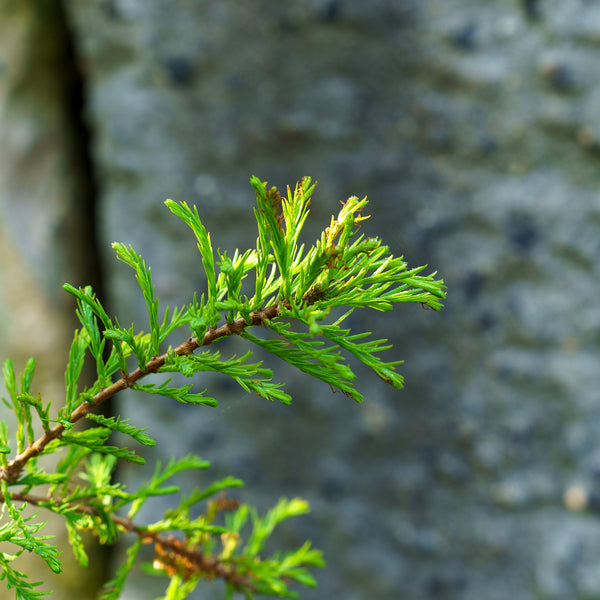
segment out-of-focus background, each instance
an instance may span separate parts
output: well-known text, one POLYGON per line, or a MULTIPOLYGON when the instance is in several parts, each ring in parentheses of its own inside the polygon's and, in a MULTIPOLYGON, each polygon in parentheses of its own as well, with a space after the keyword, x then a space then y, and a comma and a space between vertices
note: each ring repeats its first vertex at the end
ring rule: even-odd
MULTIPOLYGON (((248 481, 243 497, 267 508, 283 495, 309 498, 314 512, 283 529, 278 542, 300 543, 308 537, 327 554, 328 570, 318 573, 319 589, 301 594, 304 599, 557 600, 600 597, 600 505, 600 283, 600 5, 582 0, 313 0, 236 2, 229 0, 0 0, 0 353, 21 367, 31 354, 39 361, 38 385, 45 398, 60 398, 64 364, 73 326, 73 304, 60 285, 93 283, 112 314, 145 327, 143 303, 130 272, 112 256, 111 241, 131 242, 149 263, 163 303, 185 300, 202 285, 200 261, 192 238, 162 204, 167 197, 196 204, 216 246, 229 249, 255 243, 251 173, 282 187, 307 174, 319 181, 311 215, 315 234, 348 195, 369 196, 372 219, 362 225, 366 235, 379 235, 412 265, 428 263, 444 277, 450 291, 444 312, 435 313, 410 305, 388 314, 362 314, 363 326, 392 340, 407 381, 404 391, 388 388, 375 376, 362 373, 361 389, 368 399, 360 406, 297 373, 280 370, 296 400, 291 407, 273 406, 215 379, 200 382, 222 401, 218 409, 196 409, 124 395, 118 408, 157 437, 159 457, 195 451, 215 465, 204 481, 230 473, 248 481)), ((97 552, 94 573, 69 568, 55 599, 90 598, 102 570, 114 568, 114 555, 97 552)), ((158 588, 139 573, 125 595, 128 600, 156 597, 158 588)), ((217 582, 194 598, 222 598, 217 582)), ((121 475, 133 482, 145 476, 125 468, 121 475)))

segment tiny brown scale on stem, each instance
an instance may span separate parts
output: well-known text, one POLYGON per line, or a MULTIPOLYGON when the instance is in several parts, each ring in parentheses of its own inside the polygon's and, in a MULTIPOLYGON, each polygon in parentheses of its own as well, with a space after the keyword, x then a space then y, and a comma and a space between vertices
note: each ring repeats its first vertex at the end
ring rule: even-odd
POLYGON ((283 231, 284 216, 280 209, 281 209, 281 203, 282 197, 277 188, 273 187, 267 192, 266 200, 270 203, 276 214, 277 224, 279 228, 283 231))

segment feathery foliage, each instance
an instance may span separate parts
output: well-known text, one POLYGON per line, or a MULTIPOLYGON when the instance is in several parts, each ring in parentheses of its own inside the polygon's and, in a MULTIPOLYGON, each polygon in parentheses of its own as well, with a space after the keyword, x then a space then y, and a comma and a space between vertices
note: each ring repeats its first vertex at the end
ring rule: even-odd
POLYGON ((133 248, 120 243, 112 244, 118 258, 133 269, 148 312, 148 333, 139 332, 110 318, 90 287, 63 286, 76 299, 76 313, 81 325, 74 335, 65 372, 65 398, 63 406, 55 407, 30 391, 36 363, 32 358, 18 376, 10 360, 5 361, 3 371, 7 397, 1 399, 15 417, 15 429, 0 421, 0 498, 4 515, 0 540, 11 544, 15 553, 0 553, 0 577, 18 598, 33 599, 47 594, 10 564, 25 550, 39 555, 53 572, 61 572, 58 549, 39 533, 46 524, 35 515, 23 516, 26 504, 63 516, 74 556, 84 567, 90 563, 81 533, 90 529, 104 545, 132 538, 125 561, 104 588, 102 600, 118 599, 145 543, 154 546, 154 562, 145 568, 168 579, 163 599, 185 599, 202 580, 222 579, 227 599, 239 592, 249 599, 262 595, 297 597, 291 585, 316 586, 310 569, 324 566, 323 556, 307 542, 299 548, 265 556, 265 542, 280 523, 309 511, 308 503, 300 498, 282 499, 264 516, 232 495, 243 483, 232 475, 183 496, 173 480, 178 474, 206 470, 210 464, 196 456, 175 457, 166 465, 159 464, 143 485, 131 491, 112 477, 119 459, 142 465, 145 461, 130 448, 110 444, 111 434, 118 431, 134 443, 150 446, 156 444, 143 426, 115 417, 106 417, 96 411, 107 400, 127 388, 185 403, 213 406, 218 402, 192 383, 174 384, 169 373, 192 378, 200 372, 217 372, 229 377, 247 392, 286 404, 292 401, 282 382, 273 382, 273 372, 252 359, 252 347, 257 346, 358 401, 364 400, 346 356, 352 355, 390 385, 400 389, 404 381, 394 368, 402 361, 384 362, 379 354, 391 347, 386 340, 372 339, 369 332, 354 333, 344 324, 356 307, 387 311, 400 302, 415 302, 439 311, 446 291, 442 281, 424 273, 425 267, 411 268, 378 239, 359 233, 367 200, 350 197, 311 247, 299 242, 315 186, 307 176, 284 196, 255 177, 250 180, 256 194, 255 218, 259 229, 256 247, 232 256, 215 249, 196 208, 167 199, 166 207, 187 224, 195 236, 207 282, 206 291, 192 294, 189 304, 161 311, 152 281, 151 270, 133 248), (155 496, 172 496, 172 507, 158 520, 144 524, 135 521, 145 503, 155 496), (223 356, 215 346, 219 339, 238 334, 249 343, 250 350, 242 356, 223 356), (58 453, 55 471, 41 469, 38 457, 58 453), (86 360, 93 365, 97 377, 89 386, 81 384, 86 360), (180 332, 181 345, 164 347, 168 337, 180 332), (166 374, 160 382, 139 382, 149 374, 166 374), (75 424, 88 420, 88 427, 82 429, 75 424), (260 334, 249 330, 261 325, 260 334))

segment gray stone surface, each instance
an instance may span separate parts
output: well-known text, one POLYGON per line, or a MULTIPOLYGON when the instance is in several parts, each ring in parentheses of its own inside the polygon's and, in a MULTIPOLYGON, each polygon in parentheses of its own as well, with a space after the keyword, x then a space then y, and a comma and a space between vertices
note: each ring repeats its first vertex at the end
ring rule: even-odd
MULTIPOLYGON (((196 203, 217 244, 228 248, 251 243, 249 174, 255 173, 281 186, 308 172, 320 182, 314 213, 323 220, 347 194, 368 195, 373 201, 368 233, 379 233, 412 263, 430 262, 444 275, 451 291, 445 312, 436 315, 411 306, 387 315, 361 315, 362 323, 394 340, 396 355, 406 359, 407 389, 397 393, 365 374, 366 404, 358 407, 295 374, 286 374, 297 400, 286 409, 246 401, 236 389, 216 388, 225 399, 220 409, 190 418, 186 409, 143 406, 144 414, 172 418, 179 452, 187 445, 214 461, 217 474, 232 471, 248 480, 247 496, 264 505, 279 494, 304 494, 313 502, 314 514, 292 527, 291 539, 313 538, 327 553, 329 569, 319 576, 321 587, 303 598, 492 599, 590 597, 599 592, 596 565, 600 551, 600 526, 595 516, 567 512, 562 493, 573 484, 594 491, 598 475, 597 295, 598 217, 598 9, 588 2, 416 1, 258 3, 248 7, 235 2, 78 2, 72 10, 90 88, 89 114, 96 131, 95 157, 103 178, 103 237, 133 242, 153 265, 161 296, 169 300, 196 288, 198 259, 184 233, 166 218, 160 204, 165 196, 196 203)), ((140 305, 125 274, 107 261, 114 308, 138 313, 140 305)), ((142 407, 127 399, 133 417, 142 407)))
MULTIPOLYGON (((369 400, 359 406, 296 373, 280 370, 296 397, 293 407, 270 406, 216 379, 203 381, 222 401, 220 408, 200 410, 125 397, 122 409, 137 422, 149 421, 165 455, 193 450, 214 462, 214 477, 232 472, 248 481, 244 496, 266 507, 280 496, 300 494, 311 500, 314 513, 281 532, 280 542, 310 539, 325 550, 330 568, 319 575, 319 588, 302 598, 435 600, 592 598, 598 596, 600 433, 598 310, 600 95, 600 9, 585 0, 402 0, 324 0, 244 3, 228 1, 82 0, 66 2, 88 91, 87 113, 93 132, 93 162, 99 184, 100 232, 111 311, 142 325, 143 303, 125 266, 115 263, 108 246, 113 239, 134 244, 151 265, 161 299, 171 303, 203 287, 194 241, 161 204, 168 197, 197 204, 216 245, 229 249, 254 243, 250 173, 283 187, 307 173, 319 181, 313 209, 314 233, 349 194, 370 196, 373 216, 363 229, 380 236, 413 264, 428 262, 444 275, 450 290, 446 309, 438 314, 412 306, 386 314, 356 315, 357 323, 393 340, 395 356, 405 359, 406 388, 398 393, 365 373, 361 388, 369 400)), ((148 598, 142 579, 127 598, 148 598)), ((218 586, 196 597, 219 597, 218 586)), ((14 140, 28 132, 15 126, 10 132, 14 140)), ((240 341, 231 341, 227 350, 240 351, 240 341)))

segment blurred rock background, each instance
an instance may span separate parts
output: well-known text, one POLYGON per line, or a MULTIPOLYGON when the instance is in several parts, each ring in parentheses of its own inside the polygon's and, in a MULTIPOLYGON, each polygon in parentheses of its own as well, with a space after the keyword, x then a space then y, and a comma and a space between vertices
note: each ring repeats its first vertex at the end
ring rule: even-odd
MULTIPOLYGON (((0 281, 2 324, 0 350, 21 363, 35 353, 44 376, 39 387, 60 395, 64 357, 71 338, 71 304, 59 288, 64 281, 96 283, 112 313, 145 328, 143 301, 127 268, 114 260, 109 243, 115 240, 133 244, 150 265, 162 302, 178 302, 202 287, 200 263, 192 237, 162 205, 167 197, 196 204, 216 246, 229 249, 254 243, 252 173, 282 188, 308 173, 318 181, 310 232, 315 235, 348 195, 370 196, 372 219, 362 226, 367 234, 379 235, 411 264, 429 263, 446 279, 450 292, 445 310, 438 314, 407 305, 389 314, 363 314, 357 323, 394 342, 393 356, 405 359, 406 388, 397 392, 365 372, 361 388, 369 400, 360 406, 299 374, 279 369, 296 398, 292 407, 272 406, 217 379, 199 382, 221 400, 220 408, 200 410, 124 395, 120 408, 138 424, 148 424, 164 457, 193 450, 213 462, 213 471, 197 484, 230 473, 247 480, 244 496, 266 509, 281 495, 302 495, 311 501, 314 513, 282 529, 279 543, 300 543, 307 537, 326 552, 329 568, 318 575, 319 589, 302 593, 302 598, 435 600, 592 598, 600 596, 600 423, 598 264, 600 256, 600 7, 584 0, 293 0, 285 3, 194 0, 25 0, 0 2, 0 281)), ((144 599, 159 592, 140 575, 127 592, 127 599, 144 599)), ((197 598, 221 598, 218 583, 199 591, 197 598)), ((125 469, 121 474, 132 482, 141 475, 125 469)), ((55 598, 82 596, 62 590, 55 598)))
MULTIPOLYGON (((0 0, 0 362, 10 357, 19 373, 31 355, 37 360, 35 384, 45 400, 64 398, 64 370, 76 322, 72 302, 61 288, 62 282, 70 280, 81 286, 89 282, 103 289, 96 245, 94 172, 91 164, 87 128, 83 121, 83 86, 76 66, 73 40, 62 5, 58 2, 0 0)), ((56 579, 38 557, 23 556, 20 565, 35 581, 44 580, 57 591, 56 598, 92 598, 94 589, 105 575, 104 560, 87 571, 79 569, 68 549, 64 554, 64 574, 56 579)), ((46 531, 60 536, 62 546, 67 543, 64 523, 51 523, 46 531)), ((0 585, 0 598, 14 598, 15 591, 7 592, 3 581, 0 585)), ((2 403, 0 417, 15 427, 2 403)), ((15 547, 1 549, 13 553, 15 547)))

